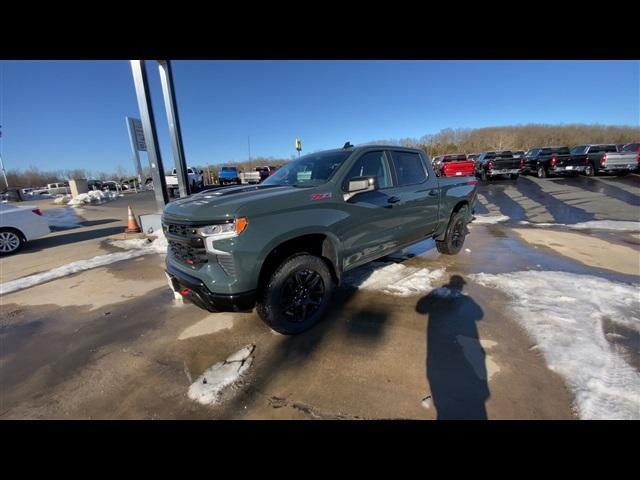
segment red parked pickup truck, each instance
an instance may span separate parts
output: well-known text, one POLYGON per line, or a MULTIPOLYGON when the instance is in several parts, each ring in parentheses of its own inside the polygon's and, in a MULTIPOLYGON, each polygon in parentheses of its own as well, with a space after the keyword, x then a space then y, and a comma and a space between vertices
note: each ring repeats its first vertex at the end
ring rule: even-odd
POLYGON ((448 155, 439 156, 434 158, 433 162, 437 172, 442 176, 473 176, 475 165, 473 160, 467 158, 467 154, 446 154, 448 155))

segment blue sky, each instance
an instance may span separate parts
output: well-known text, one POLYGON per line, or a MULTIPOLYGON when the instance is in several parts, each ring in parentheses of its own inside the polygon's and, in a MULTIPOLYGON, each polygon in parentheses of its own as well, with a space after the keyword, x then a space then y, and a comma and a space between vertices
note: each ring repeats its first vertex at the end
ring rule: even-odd
MULTIPOLYGON (((417 138, 443 129, 535 123, 594 123, 624 125, 640 125, 640 61, 192 61, 174 61, 174 78, 187 162, 195 166, 247 159, 247 136, 251 137, 251 156, 289 157, 295 153, 294 140, 298 135, 303 141, 303 152, 341 146, 347 140, 354 144, 383 139, 417 138)), ((124 116, 139 117, 129 61, 0 61, 0 123, 3 135, 0 141, 1 154, 7 169, 34 166, 44 169, 84 168, 94 171, 111 171, 119 165, 133 172, 132 158, 124 116)), ((164 168, 172 168, 173 164, 156 62, 147 62, 164 168)))

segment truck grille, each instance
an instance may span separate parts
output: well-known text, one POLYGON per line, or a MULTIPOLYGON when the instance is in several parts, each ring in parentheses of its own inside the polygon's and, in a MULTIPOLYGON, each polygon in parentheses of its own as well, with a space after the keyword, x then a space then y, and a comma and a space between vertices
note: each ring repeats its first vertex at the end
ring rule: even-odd
POLYGON ((169 249, 175 258, 188 265, 196 267, 207 263, 208 259, 204 243, 203 238, 197 235, 197 230, 189 225, 173 224, 165 224, 164 227, 165 234, 167 238, 169 249))

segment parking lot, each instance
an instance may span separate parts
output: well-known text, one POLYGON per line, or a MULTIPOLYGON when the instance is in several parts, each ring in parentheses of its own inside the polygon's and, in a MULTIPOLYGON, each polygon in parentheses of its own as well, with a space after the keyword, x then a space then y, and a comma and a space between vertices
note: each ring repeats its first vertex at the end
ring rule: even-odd
MULTIPOLYGON (((177 303, 164 275, 164 255, 150 252, 74 273, 2 295, 0 418, 113 419, 421 419, 454 418, 529 419, 640 418, 640 339, 637 324, 640 307, 640 175, 540 179, 529 176, 480 184, 476 215, 462 252, 456 256, 439 255, 431 240, 351 273, 334 297, 325 321, 302 335, 285 336, 273 332, 253 313, 208 313, 190 304, 177 303), (204 371, 248 345, 254 346, 250 367, 213 405, 203 405, 188 398, 189 387, 204 371)), ((48 237, 31 242, 21 253, 0 259, 3 284, 100 256, 125 251, 112 242, 125 229, 129 203, 138 215, 155 211, 153 192, 143 192, 74 210, 42 201, 38 205, 61 225, 48 237)))

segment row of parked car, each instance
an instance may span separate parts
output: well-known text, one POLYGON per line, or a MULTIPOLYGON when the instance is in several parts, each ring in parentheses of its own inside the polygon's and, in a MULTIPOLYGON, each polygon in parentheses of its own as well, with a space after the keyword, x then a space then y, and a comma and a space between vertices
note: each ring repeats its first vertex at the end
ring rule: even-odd
POLYGON ((220 185, 237 184, 256 184, 261 182, 276 172, 279 167, 271 166, 264 166, 256 167, 254 171, 243 172, 235 166, 224 166, 219 170, 218 180, 220 185))
POLYGON ((573 147, 538 147, 523 151, 506 150, 502 151, 489 151, 478 154, 450 154, 434 157, 432 161, 434 169, 439 176, 469 176, 474 175, 485 181, 497 176, 507 176, 515 180, 520 174, 536 174, 540 179, 553 175, 565 175, 576 176, 582 173, 587 176, 593 176, 602 173, 610 173, 621 175, 640 169, 640 141, 622 145, 610 144, 586 144, 573 147))

